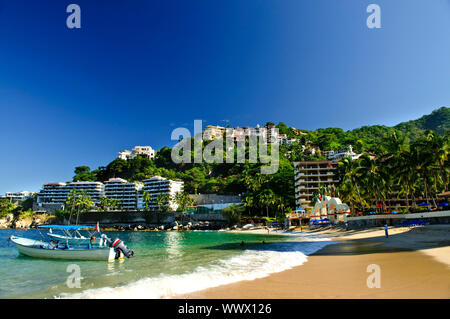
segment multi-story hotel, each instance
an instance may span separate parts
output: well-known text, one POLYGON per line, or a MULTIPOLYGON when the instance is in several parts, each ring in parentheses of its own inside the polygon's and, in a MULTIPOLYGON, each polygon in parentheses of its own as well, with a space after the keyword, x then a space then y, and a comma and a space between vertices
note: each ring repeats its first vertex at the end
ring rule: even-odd
POLYGON ((38 193, 37 200, 38 205, 42 206, 44 204, 54 204, 63 205, 65 202, 70 192, 73 190, 79 193, 83 191, 89 196, 95 204, 99 204, 101 199, 104 195, 104 184, 100 182, 96 182, 80 181, 82 182, 58 183, 52 183, 44 184, 42 190, 38 193))
POLYGON ((310 161, 294 162, 295 190, 295 194, 296 206, 305 208, 310 206, 314 194, 319 188, 320 185, 325 187, 334 185, 339 182, 335 174, 337 162, 334 162, 326 160, 321 161, 310 161))
POLYGON ((144 192, 148 192, 151 198, 151 201, 148 209, 153 210, 158 210, 157 197, 161 194, 169 194, 171 198, 167 203, 166 201, 166 206, 168 205, 170 210, 175 211, 178 207, 174 199, 176 193, 182 191, 183 191, 184 183, 183 181, 176 181, 164 178, 160 176, 155 176, 151 178, 143 181, 144 183, 144 187, 139 194, 140 196, 138 205, 140 209, 145 208, 144 192))
POLYGON ((105 197, 108 198, 115 199, 120 201, 120 207, 125 210, 137 210, 138 206, 139 192, 143 187, 143 185, 139 183, 131 182, 121 178, 112 178, 105 182, 105 197))
POLYGON ((144 184, 136 182, 128 182, 127 180, 119 178, 112 178, 104 183, 98 182, 82 182, 60 183, 50 183, 44 184, 42 189, 37 196, 37 206, 36 210, 50 210, 63 208, 70 191, 74 190, 78 193, 84 191, 91 198, 95 205, 99 205, 102 197, 111 198, 116 199, 120 201, 120 207, 124 210, 137 210, 145 208, 144 196, 144 192, 148 192, 152 200, 149 206, 149 210, 158 210, 157 197, 160 194, 169 194, 171 198, 166 204, 170 210, 176 210, 178 207, 174 199, 176 193, 183 190, 184 182, 171 180, 159 176, 155 176, 149 179, 143 180, 144 184))

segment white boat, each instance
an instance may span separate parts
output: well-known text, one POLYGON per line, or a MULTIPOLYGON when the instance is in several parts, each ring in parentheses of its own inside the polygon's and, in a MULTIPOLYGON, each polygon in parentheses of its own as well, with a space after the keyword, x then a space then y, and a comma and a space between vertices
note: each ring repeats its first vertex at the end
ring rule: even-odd
POLYGON ((82 247, 70 247, 65 244, 61 245, 56 245, 51 242, 45 242, 11 235, 10 240, 15 243, 18 250, 21 254, 32 257, 39 258, 64 259, 67 260, 95 260, 114 261, 116 255, 114 248, 104 247, 80 248, 82 247))

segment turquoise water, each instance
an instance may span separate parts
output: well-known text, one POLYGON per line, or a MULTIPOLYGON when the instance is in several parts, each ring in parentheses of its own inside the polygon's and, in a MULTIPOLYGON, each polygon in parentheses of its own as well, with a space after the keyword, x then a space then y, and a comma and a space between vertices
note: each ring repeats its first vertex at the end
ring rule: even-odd
POLYGON ((9 235, 13 235, 31 238, 42 239, 42 235, 36 230, 0 230, 0 298, 169 298, 181 293, 185 293, 233 282, 263 277, 269 274, 299 265, 306 261, 306 256, 329 243, 329 241, 310 237, 295 237, 272 235, 221 232, 104 232, 111 238, 119 237, 127 246, 135 251, 135 257, 111 263, 100 261, 68 261, 33 258, 19 255, 14 244, 8 242, 9 235), (81 272, 81 288, 69 288, 66 282, 69 275, 68 266, 72 264, 78 265, 81 272), (245 242, 244 246, 240 245, 241 241, 245 242))

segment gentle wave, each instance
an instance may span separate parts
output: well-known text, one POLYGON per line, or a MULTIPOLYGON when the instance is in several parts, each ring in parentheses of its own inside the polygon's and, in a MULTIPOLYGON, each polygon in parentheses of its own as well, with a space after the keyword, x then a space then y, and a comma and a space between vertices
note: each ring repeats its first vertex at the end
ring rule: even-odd
POLYGON ((145 278, 123 286, 98 288, 86 290, 80 293, 70 294, 60 294, 60 298, 111 298, 116 299, 133 298, 140 299, 144 298, 149 299, 171 298, 175 296, 245 280, 251 280, 265 277, 273 273, 280 272, 301 265, 307 261, 308 256, 332 242, 326 238, 303 238, 298 241, 293 241, 267 244, 255 249, 244 250, 242 254, 222 260, 214 264, 196 268, 193 272, 177 275, 161 275, 157 277, 145 278))

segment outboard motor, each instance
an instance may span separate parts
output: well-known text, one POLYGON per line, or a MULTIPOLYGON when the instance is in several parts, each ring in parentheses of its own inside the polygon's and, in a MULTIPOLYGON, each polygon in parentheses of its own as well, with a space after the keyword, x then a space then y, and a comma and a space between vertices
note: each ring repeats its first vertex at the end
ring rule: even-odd
POLYGON ((127 248, 123 242, 123 241, 118 238, 114 239, 114 241, 107 237, 106 235, 102 234, 102 238, 105 244, 106 244, 110 247, 114 248, 114 250, 116 254, 115 259, 118 259, 120 256, 120 252, 121 252, 128 258, 130 258, 134 256, 134 251, 130 249, 127 248))
POLYGON ((118 238, 116 238, 113 242, 110 247, 113 247, 115 252, 116 252, 116 259, 118 259, 120 255, 120 251, 121 252, 128 258, 130 258, 134 256, 134 251, 129 249, 124 245, 123 241, 118 238))

